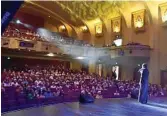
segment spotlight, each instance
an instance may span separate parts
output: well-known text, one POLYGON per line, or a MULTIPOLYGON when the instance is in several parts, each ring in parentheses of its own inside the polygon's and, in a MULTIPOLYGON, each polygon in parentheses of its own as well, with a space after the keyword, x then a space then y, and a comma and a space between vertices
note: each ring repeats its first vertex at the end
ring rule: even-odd
POLYGON ((82 27, 82 32, 87 32, 88 30, 87 26, 82 26, 81 29, 82 27))
POLYGON ((16 20, 16 23, 19 24, 22 22, 20 20, 16 20))
POLYGON ((10 58, 11 57, 6 58, 9 60, 10 58))
POLYGON ((48 53, 47 56, 51 57, 56 56, 52 53, 48 53))
POLYGON ((84 57, 77 57, 77 59, 84 59, 84 57))
POLYGON ((63 30, 65 30, 67 28, 63 25, 62 25, 59 27, 63 30))

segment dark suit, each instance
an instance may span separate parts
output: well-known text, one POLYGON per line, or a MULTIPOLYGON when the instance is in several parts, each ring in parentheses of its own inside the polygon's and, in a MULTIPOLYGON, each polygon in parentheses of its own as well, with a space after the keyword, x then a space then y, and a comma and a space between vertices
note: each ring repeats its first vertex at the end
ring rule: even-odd
POLYGON ((139 102, 145 104, 147 103, 148 95, 148 79, 149 73, 148 69, 143 69, 141 76, 140 83, 139 97, 138 98, 139 102))

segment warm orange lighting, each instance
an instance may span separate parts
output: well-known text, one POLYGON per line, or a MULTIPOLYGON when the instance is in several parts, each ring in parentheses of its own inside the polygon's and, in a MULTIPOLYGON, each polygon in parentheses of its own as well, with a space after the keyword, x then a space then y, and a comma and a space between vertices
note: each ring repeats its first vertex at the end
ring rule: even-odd
POLYGON ((140 29, 138 28, 143 29, 144 25, 145 11, 146 10, 142 10, 132 13, 133 17, 133 24, 136 29, 140 29))
POLYGON ((81 28, 82 32, 87 32, 88 30, 87 26, 82 26, 81 28))
POLYGON ((63 30, 65 30, 65 26, 63 25, 59 27, 63 30))
POLYGON ((97 34, 101 34, 102 33, 101 29, 97 29, 96 32, 97 34))
POLYGON ((167 11, 166 14, 165 13, 163 17, 162 15, 162 20, 163 22, 167 22, 167 11))
POLYGON ((135 27, 139 28, 143 27, 143 22, 142 21, 138 21, 135 23, 135 27))
POLYGON ((136 28, 140 28, 143 27, 144 23, 142 17, 139 15, 138 15, 135 20, 134 25, 136 28))
POLYGON ((113 18, 112 21, 112 26, 113 32, 118 33, 120 33, 121 29, 121 17, 115 17, 117 18, 113 18))
POLYGON ((96 24, 95 27, 95 31, 97 35, 101 35, 102 33, 102 24, 100 23, 98 24, 96 24))
POLYGON ((159 5, 160 7, 161 15, 163 24, 164 23, 166 23, 167 21, 167 3, 164 3, 159 5))
POLYGON ((114 32, 118 33, 119 31, 120 33, 120 30, 118 26, 114 28, 114 32))

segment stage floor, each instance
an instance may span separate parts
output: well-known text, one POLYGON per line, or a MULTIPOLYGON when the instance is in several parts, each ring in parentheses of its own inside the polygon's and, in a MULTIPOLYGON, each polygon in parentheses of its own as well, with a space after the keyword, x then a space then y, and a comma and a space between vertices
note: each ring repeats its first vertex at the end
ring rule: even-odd
POLYGON ((112 99, 100 99, 95 101, 95 103, 89 104, 81 104, 77 102, 69 103, 62 103, 53 105, 38 107, 32 108, 16 111, 14 111, 2 114, 2 116, 167 116, 167 98, 157 98, 153 100, 149 100, 148 104, 146 105, 141 104, 136 101, 138 100, 123 98, 125 99, 118 99, 114 98, 112 99))

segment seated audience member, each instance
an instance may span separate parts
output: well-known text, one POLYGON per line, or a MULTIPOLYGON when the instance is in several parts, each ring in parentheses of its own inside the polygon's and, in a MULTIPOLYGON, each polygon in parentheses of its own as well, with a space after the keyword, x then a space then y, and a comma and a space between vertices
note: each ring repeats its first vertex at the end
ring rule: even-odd
POLYGON ((96 97, 96 99, 100 99, 104 97, 102 97, 101 91, 98 91, 96 97))
POLYGON ((53 96, 53 95, 50 90, 48 90, 44 92, 45 99, 46 98, 52 98, 53 96))
POLYGON ((119 96, 120 94, 116 89, 116 93, 115 91, 114 96, 119 96))
MULTIPOLYGON (((73 93, 79 96, 78 92, 82 94, 79 95, 83 97, 86 96, 91 101, 93 101, 93 97, 99 99, 99 98, 103 98, 104 95, 107 91, 111 93, 109 94, 115 95, 111 97, 113 97, 130 96, 128 97, 136 98, 138 94, 139 86, 137 82, 135 81, 128 81, 116 80, 106 79, 96 74, 92 74, 82 71, 75 71, 63 68, 62 67, 64 66, 60 66, 54 65, 56 66, 48 65, 27 65, 20 68, 18 64, 15 69, 13 68, 5 69, 2 73, 3 75, 1 93, 4 95, 8 95, 12 92, 15 93, 16 97, 20 95, 25 95, 28 100, 31 100, 36 98, 40 99, 41 98, 46 99, 44 98, 58 97, 62 97, 68 95, 69 92, 73 93)), ((152 97, 167 96, 167 86, 163 87, 158 85, 149 84, 149 97, 152 97)), ((2 97, 3 101, 4 97, 2 97)))

